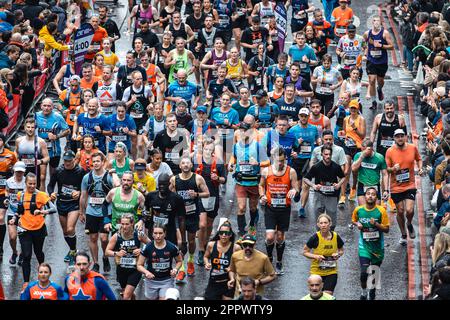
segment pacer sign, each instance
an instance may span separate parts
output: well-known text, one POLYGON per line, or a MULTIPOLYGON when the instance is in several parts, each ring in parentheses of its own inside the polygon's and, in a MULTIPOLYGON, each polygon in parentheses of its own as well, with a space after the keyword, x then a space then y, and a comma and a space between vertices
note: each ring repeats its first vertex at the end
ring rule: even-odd
POLYGON ((92 26, 88 23, 83 23, 80 27, 76 32, 74 38, 74 44, 73 51, 74 49, 75 66, 75 70, 76 74, 81 74, 81 67, 84 61, 84 57, 87 52, 93 38, 95 32, 92 26))

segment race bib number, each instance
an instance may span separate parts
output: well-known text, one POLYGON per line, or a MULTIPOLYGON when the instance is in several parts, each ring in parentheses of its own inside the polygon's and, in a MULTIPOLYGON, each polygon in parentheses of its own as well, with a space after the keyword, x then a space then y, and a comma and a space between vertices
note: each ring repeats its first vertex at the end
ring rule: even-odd
POLYGON ((190 204, 192 205, 186 205, 185 208, 186 214, 188 215, 192 214, 196 212, 196 205, 194 204, 190 204))
POLYGON ((155 270, 161 270, 168 269, 170 267, 170 263, 168 262, 162 262, 160 263, 152 263, 152 268, 155 270))
POLYGON ((335 190, 334 186, 321 186, 320 191, 324 193, 334 193, 335 191, 335 190))
POLYGON ((6 185, 6 179, 2 179, 4 178, 0 179, 0 187, 5 187, 6 185))
POLYGON ((229 23, 229 17, 225 15, 219 15, 219 25, 228 25, 229 23))
POLYGON ((368 163, 362 162, 361 165, 362 168, 372 169, 376 169, 377 165, 378 164, 368 163))
POLYGON ((379 231, 375 231, 371 232, 363 232, 363 239, 367 241, 373 241, 379 239, 380 237, 379 231))
POLYGON ((335 268, 337 267, 337 263, 336 260, 323 260, 319 262, 319 267, 322 269, 330 269, 335 268))
POLYGON ((179 160, 180 156, 179 157, 179 153, 175 152, 166 152, 165 155, 166 160, 172 160, 170 161, 179 160))
POLYGON ((143 114, 141 113, 136 113, 135 111, 131 111, 133 112, 130 112, 131 117, 136 119, 140 119, 143 118, 143 114))
POLYGON ((255 78, 255 82, 257 86, 261 86, 262 84, 262 80, 260 76, 259 76, 255 78))
POLYGON ((240 164, 240 171, 244 173, 249 173, 253 171, 253 165, 247 164, 240 164))
POLYGON ((382 51, 380 50, 371 50, 370 52, 372 57, 376 58, 381 57, 382 53, 382 51))
POLYGON ((356 57, 348 57, 346 56, 344 60, 345 65, 355 65, 356 63, 356 57))
POLYGON ((165 61, 165 57, 163 55, 159 55, 158 60, 160 64, 163 64, 165 61))
POLYGON ((90 204, 93 205, 102 205, 105 199, 104 197, 91 197, 90 200, 90 204))
POLYGON ((76 191, 73 188, 65 186, 64 185, 61 189, 61 192, 66 195, 71 195, 73 191, 76 191))
POLYGON ((312 149, 312 146, 310 145, 301 145, 300 147, 300 151, 302 154, 306 154, 304 153, 308 154, 311 153, 312 149))
POLYGON ((300 63, 300 68, 302 69, 306 69, 307 68, 307 64, 305 63, 300 63))
POLYGON ((286 198, 285 196, 282 198, 271 198, 271 203, 272 207, 285 207, 286 205, 286 198))
POLYGON ((99 142, 100 141, 96 140, 95 139, 94 144, 97 148, 99 146, 99 142))
POLYGON ((399 174, 398 172, 396 175, 396 181, 399 183, 405 183, 409 182, 410 178, 410 174, 409 169, 402 169, 399 174))
POLYGON ((25 163, 26 166, 33 166, 35 162, 34 156, 33 158, 26 158, 21 160, 25 163))
POLYGON ((320 91, 324 94, 332 94, 333 92, 333 91, 330 87, 326 85, 323 85, 320 87, 320 91))
POLYGON ((153 222, 156 224, 161 225, 163 226, 168 224, 168 218, 166 218, 154 216, 153 218, 153 222))
POLYGON ((127 141, 127 136, 125 135, 114 135, 113 137, 112 135, 112 140, 115 142, 120 142, 127 141))
POLYGON ((368 189, 372 188, 376 190, 378 193, 378 186, 363 186, 363 188, 364 194, 368 189))
POLYGON ((113 113, 113 107, 101 107, 100 109, 102 114, 109 114, 113 113))
POLYGON ((120 265, 123 266, 136 266, 136 258, 130 257, 121 257, 120 261, 120 265))
POLYGON ((294 19, 301 20, 306 19, 306 13, 304 12, 298 12, 294 15, 294 19))
POLYGON ((394 145, 394 140, 381 140, 381 146, 388 148, 394 145))
POLYGON ((210 212, 214 210, 216 202, 216 197, 210 197, 208 198, 203 198, 201 199, 203 207, 204 207, 205 211, 206 211, 210 212))
POLYGON ((345 145, 348 147, 356 147, 356 144, 354 140, 350 138, 347 138, 345 141, 345 145))
POLYGON ((71 113, 69 117, 70 121, 74 121, 76 117, 76 114, 72 113, 71 113))
POLYGON ((206 49, 205 47, 205 51, 206 53, 211 52, 213 48, 211 47, 207 47, 206 49))
POLYGON ((336 34, 341 34, 341 35, 346 33, 346 28, 342 27, 337 27, 336 30, 336 34))
POLYGON ((48 141, 46 140, 47 149, 49 149, 49 150, 53 148, 53 142, 52 141, 48 141))
POLYGON ((95 51, 99 51, 100 49, 100 44, 92 44, 92 49, 95 51))

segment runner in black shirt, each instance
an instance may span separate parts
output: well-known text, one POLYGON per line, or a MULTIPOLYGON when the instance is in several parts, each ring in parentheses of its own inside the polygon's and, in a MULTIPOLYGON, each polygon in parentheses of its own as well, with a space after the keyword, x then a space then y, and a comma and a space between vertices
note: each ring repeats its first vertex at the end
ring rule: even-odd
POLYGON ((79 214, 79 201, 81 190, 81 185, 83 178, 86 173, 79 165, 75 165, 75 153, 69 149, 63 155, 64 164, 63 164, 56 169, 56 173, 50 177, 50 181, 47 188, 48 193, 53 201, 58 200, 56 202, 60 223, 64 234, 64 238, 70 249, 70 250, 63 260, 71 265, 75 262, 74 258, 76 253, 76 231, 75 229, 79 214), (55 189, 56 183, 58 186, 58 194, 56 194, 55 189))
POLYGON ((172 44, 171 41, 172 34, 169 30, 168 32, 164 32, 162 38, 162 43, 159 43, 156 45, 154 53, 152 55, 152 60, 160 69, 161 71, 165 76, 167 80, 169 76, 169 72, 170 68, 165 68, 164 63, 171 50, 175 49, 175 45, 172 44))
POLYGON ((140 23, 140 32, 139 32, 134 35, 132 42, 134 46, 134 40, 137 38, 141 38, 143 42, 145 48, 146 46, 151 49, 156 47, 160 42, 158 37, 151 29, 150 31, 149 21, 147 20, 141 20, 140 23))
POLYGON ((258 52, 257 51, 258 44, 263 43, 268 47, 265 48, 269 51, 273 50, 272 40, 267 29, 260 26, 260 16, 253 16, 252 19, 251 27, 245 29, 242 35, 241 42, 241 46, 243 47, 246 54, 245 58, 245 62, 248 63, 252 57, 256 56, 258 52))

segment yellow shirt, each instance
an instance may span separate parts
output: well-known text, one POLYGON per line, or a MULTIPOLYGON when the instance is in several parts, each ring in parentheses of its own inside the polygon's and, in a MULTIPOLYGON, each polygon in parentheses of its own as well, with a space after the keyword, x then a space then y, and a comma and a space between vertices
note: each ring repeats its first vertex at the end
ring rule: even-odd
POLYGON ((139 191, 138 184, 138 183, 142 184, 144 188, 146 191, 147 192, 155 191, 156 189, 156 182, 154 178, 151 174, 147 173, 145 173, 145 175, 143 179, 139 179, 136 172, 135 174, 134 172, 134 179, 133 188, 139 191))
POLYGON ((331 258, 332 254, 337 253, 338 251, 338 244, 336 231, 332 233, 332 239, 328 240, 323 237, 320 231, 316 233, 318 238, 318 246, 315 248, 313 248, 313 253, 317 255, 321 255, 330 260, 328 261, 324 261, 320 263, 314 259, 311 264, 310 273, 322 276, 327 276, 333 274, 337 274, 337 262, 331 258))
POLYGON ((108 55, 103 50, 98 53, 101 54, 104 58, 104 65, 109 65, 116 66, 118 62, 119 64, 119 59, 117 55, 116 54, 112 52, 108 55))

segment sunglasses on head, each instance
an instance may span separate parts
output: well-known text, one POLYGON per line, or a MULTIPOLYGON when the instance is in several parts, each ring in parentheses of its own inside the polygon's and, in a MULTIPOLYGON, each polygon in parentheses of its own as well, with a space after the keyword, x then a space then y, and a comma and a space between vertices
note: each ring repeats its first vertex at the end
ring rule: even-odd
POLYGON ((255 244, 246 243, 242 244, 242 247, 245 248, 252 248, 255 246, 253 245, 255 244))

